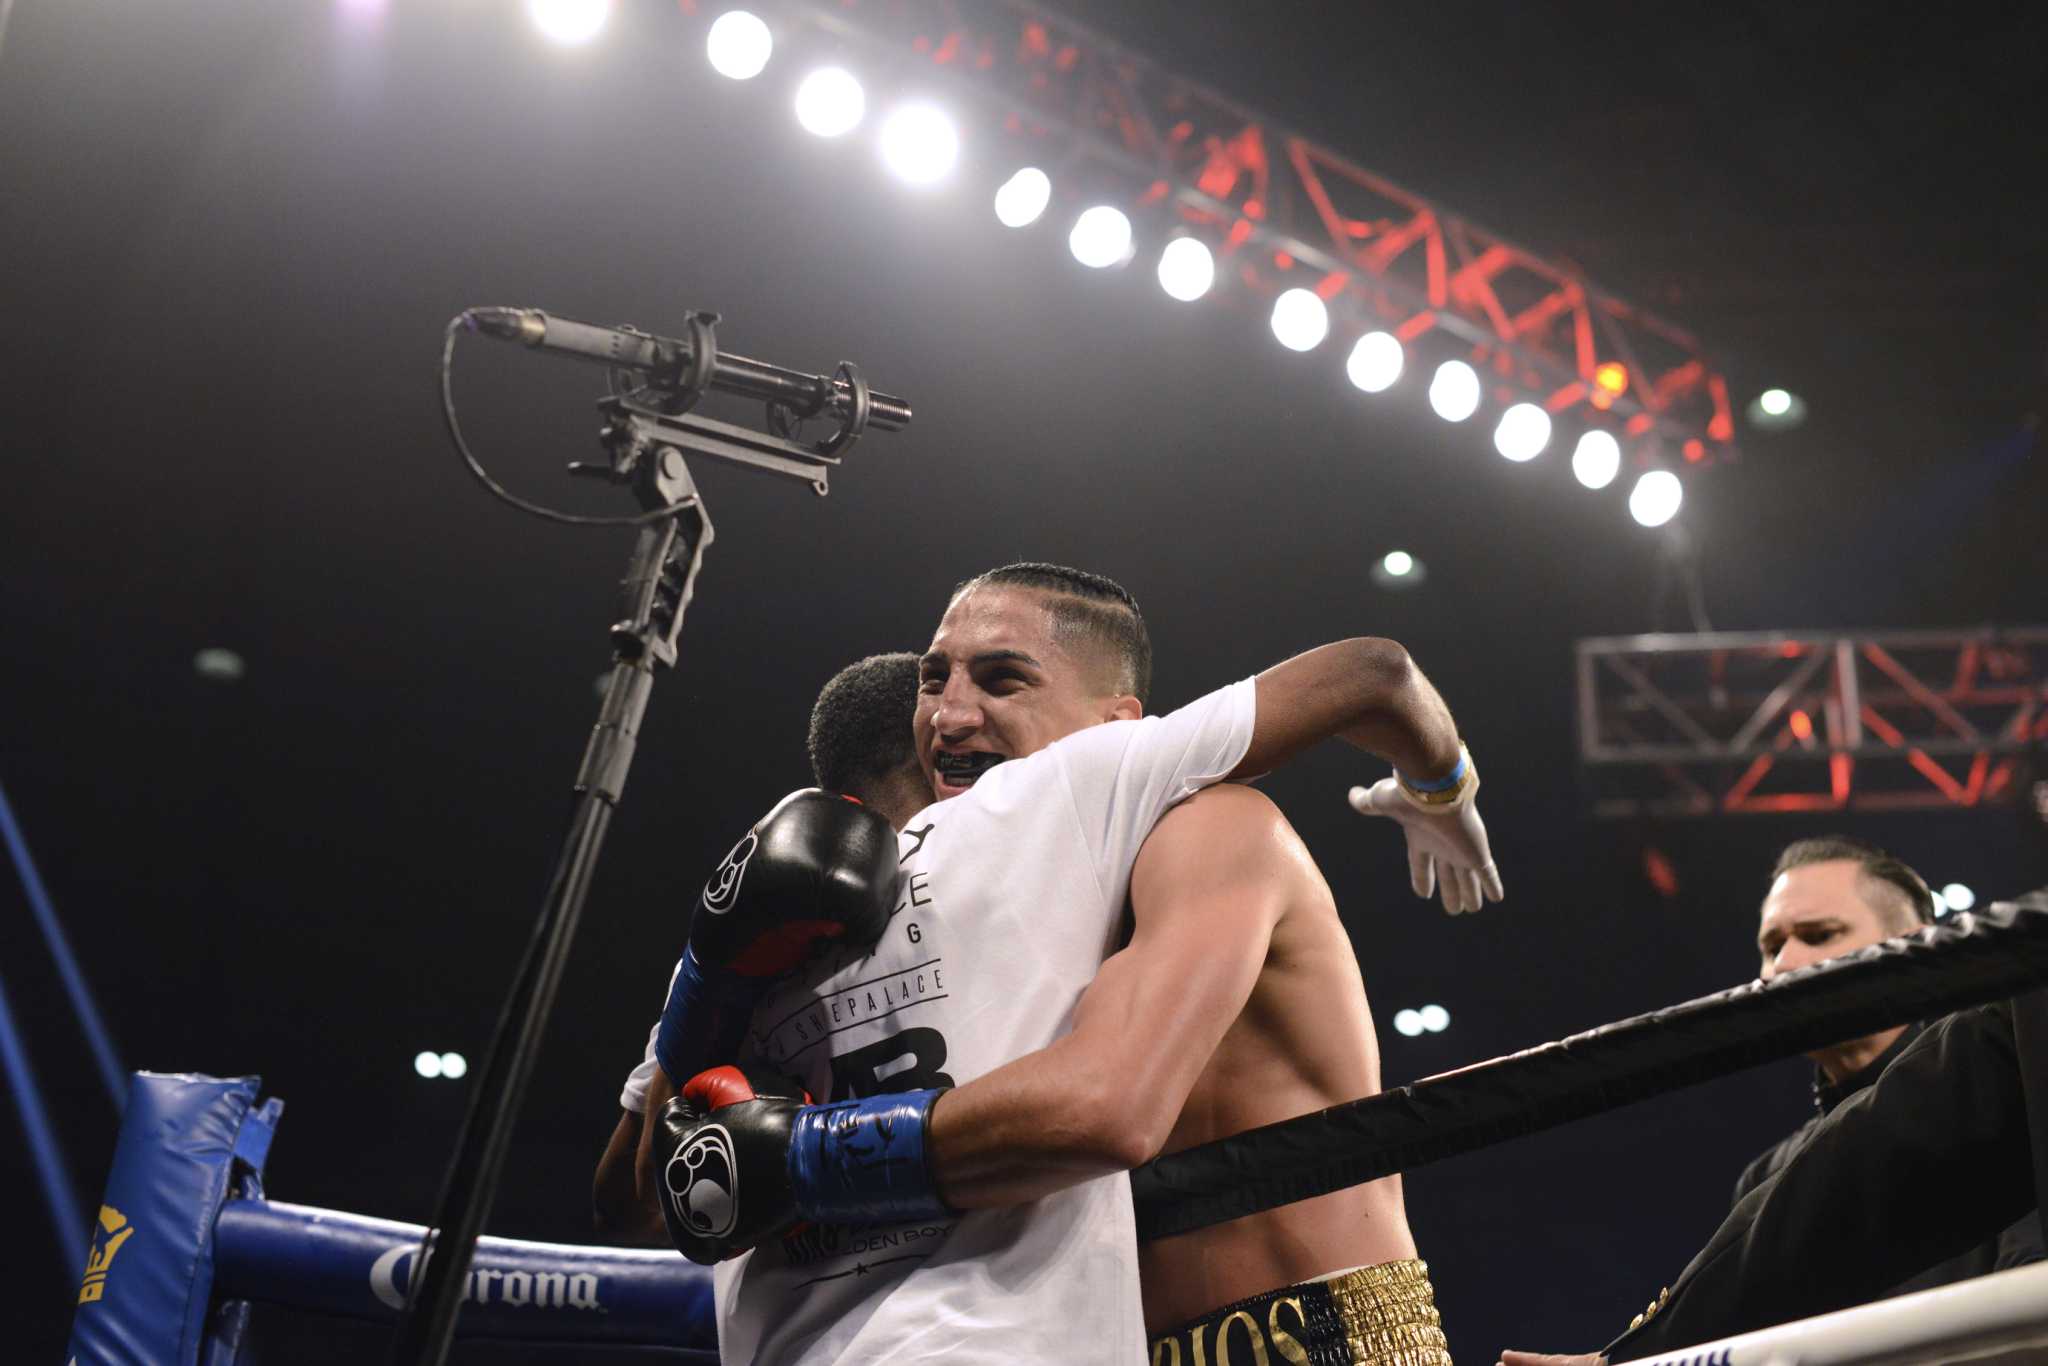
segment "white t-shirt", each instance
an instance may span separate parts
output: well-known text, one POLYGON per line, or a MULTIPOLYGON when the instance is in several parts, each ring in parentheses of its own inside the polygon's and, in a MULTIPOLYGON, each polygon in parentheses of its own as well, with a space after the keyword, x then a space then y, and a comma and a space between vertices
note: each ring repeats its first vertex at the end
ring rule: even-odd
MULTIPOLYGON (((922 810, 901 832, 902 897, 881 940, 867 955, 833 954, 775 985, 755 1013, 743 1061, 759 1061, 798 1078, 818 1101, 967 1083, 1068 1033, 1078 1000, 1118 942, 1134 859, 1155 824, 1172 805, 1230 773, 1250 746, 1255 686, 1245 679, 1162 717, 1094 726, 989 771, 965 794, 922 810)), ((1129 1180, 1120 1175, 1082 1183, 1036 1202, 924 1224, 854 1228, 812 1227, 718 1266, 715 1277, 721 1356, 727 1363, 971 1363, 1140 1361, 1145 1351, 1129 1180)))

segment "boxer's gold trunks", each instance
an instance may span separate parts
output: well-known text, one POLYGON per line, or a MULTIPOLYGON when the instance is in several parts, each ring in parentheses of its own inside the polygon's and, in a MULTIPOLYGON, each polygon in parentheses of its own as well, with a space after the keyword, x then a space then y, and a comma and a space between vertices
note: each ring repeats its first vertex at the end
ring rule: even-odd
POLYGON ((1152 1341, 1149 1366, 1415 1366, 1451 1366, 1425 1262, 1411 1259, 1374 1265, 1260 1294, 1217 1310, 1152 1341))

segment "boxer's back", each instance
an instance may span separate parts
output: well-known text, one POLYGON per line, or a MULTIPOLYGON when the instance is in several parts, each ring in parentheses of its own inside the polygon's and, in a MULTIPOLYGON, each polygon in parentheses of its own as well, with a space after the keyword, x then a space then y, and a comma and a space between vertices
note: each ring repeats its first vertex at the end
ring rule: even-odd
MULTIPOLYGON (((1274 824, 1272 877, 1285 880, 1287 901, 1253 992, 1198 1080, 1163 1151, 1172 1152, 1375 1093, 1381 1088, 1378 1051, 1360 971, 1328 887, 1282 813, 1263 800, 1247 816, 1274 824)), ((1140 1246, 1140 1269, 1148 1330, 1158 1331, 1258 1293, 1348 1268, 1414 1257, 1398 1176, 1140 1246)))

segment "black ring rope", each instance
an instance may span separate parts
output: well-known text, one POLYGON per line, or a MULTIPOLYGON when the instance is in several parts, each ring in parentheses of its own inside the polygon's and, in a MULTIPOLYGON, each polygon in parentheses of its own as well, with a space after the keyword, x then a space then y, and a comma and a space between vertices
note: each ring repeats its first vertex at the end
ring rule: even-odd
POLYGON ((2020 994, 2048 982, 2048 905, 2001 904, 1827 962, 1654 1011, 1358 1100, 1157 1158, 1130 1174, 1141 1240, 1167 1237, 1321 1195, 1536 1132, 1692 1084, 1897 1025, 2020 994))

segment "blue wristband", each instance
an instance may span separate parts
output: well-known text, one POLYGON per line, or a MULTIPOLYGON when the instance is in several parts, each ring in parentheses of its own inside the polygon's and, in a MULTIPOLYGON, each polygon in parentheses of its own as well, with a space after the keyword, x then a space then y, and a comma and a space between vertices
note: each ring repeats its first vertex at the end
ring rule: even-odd
POLYGON ((835 1224, 879 1224, 950 1218, 954 1214, 938 1195, 925 1143, 930 1111, 941 1090, 932 1089, 804 1108, 797 1113, 789 1148, 788 1169, 798 1209, 805 1219, 835 1224))
POLYGON ((655 1043, 656 1059, 677 1088, 706 1068, 734 1062, 744 1041, 747 1025, 762 984, 760 980, 704 971, 691 948, 686 946, 659 1023, 655 1043))
POLYGON ((1465 777, 1468 770, 1468 756, 1461 746, 1459 758, 1453 770, 1444 778, 1432 780, 1416 780, 1396 771, 1401 782, 1413 791, 1421 793, 1436 793, 1454 789, 1465 777))

